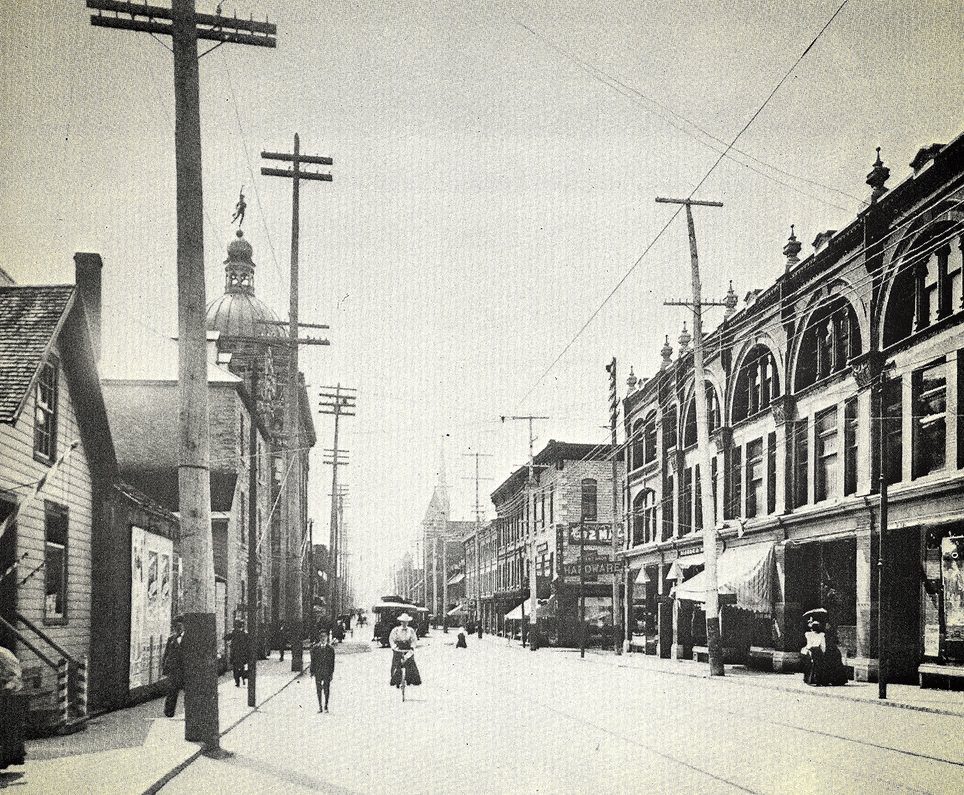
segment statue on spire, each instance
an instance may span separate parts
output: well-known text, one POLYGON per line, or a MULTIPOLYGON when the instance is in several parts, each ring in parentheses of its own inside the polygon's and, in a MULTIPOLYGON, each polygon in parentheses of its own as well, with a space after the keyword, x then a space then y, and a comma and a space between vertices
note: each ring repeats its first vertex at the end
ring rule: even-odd
POLYGON ((243 186, 242 184, 239 194, 239 198, 235 208, 234 214, 231 220, 232 225, 237 220, 239 228, 242 226, 246 209, 246 203, 243 191, 243 186))

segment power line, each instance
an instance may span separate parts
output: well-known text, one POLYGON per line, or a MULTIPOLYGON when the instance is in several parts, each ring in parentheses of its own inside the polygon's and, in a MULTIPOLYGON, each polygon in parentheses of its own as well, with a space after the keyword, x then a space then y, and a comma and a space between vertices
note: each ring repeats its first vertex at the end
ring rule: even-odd
MULTIPOLYGON (((709 178, 736 143, 749 128, 793 72, 811 50, 829 26, 850 0, 844 0, 841 4, 792 65, 786 72, 746 123, 736 135, 689 194, 688 198, 692 198, 695 194, 709 178)), ((624 283, 682 210, 681 206, 671 216, 633 264, 580 329, 521 399, 517 405, 523 404, 548 374, 571 347, 624 283)))

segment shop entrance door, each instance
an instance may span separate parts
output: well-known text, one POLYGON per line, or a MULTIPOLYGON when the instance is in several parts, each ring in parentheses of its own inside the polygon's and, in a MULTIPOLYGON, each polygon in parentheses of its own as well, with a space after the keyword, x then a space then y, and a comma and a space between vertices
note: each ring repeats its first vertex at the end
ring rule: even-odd
POLYGON ((921 597, 920 534, 918 528, 896 530, 888 534, 886 556, 890 564, 888 572, 891 581, 885 583, 889 596, 890 633, 889 638, 889 677, 890 681, 914 684, 918 682, 917 668, 921 660, 921 640, 922 636, 920 603, 921 597))

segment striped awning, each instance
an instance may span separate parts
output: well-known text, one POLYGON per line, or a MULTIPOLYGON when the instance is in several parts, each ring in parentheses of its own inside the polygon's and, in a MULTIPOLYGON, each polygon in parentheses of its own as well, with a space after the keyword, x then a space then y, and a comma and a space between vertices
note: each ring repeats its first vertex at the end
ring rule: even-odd
MULTIPOLYGON (((774 561, 773 542, 768 541, 726 549, 717 559, 717 579, 719 594, 736 594, 736 606, 767 615, 772 613, 772 592, 774 561)), ((675 598, 701 602, 706 602, 706 577, 705 570, 676 586, 675 598)))

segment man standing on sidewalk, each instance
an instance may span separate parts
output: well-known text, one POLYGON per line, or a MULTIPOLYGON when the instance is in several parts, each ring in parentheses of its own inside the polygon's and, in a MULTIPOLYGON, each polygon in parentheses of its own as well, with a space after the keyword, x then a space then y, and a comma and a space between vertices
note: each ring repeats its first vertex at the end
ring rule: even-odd
POLYGON ((184 627, 182 618, 178 615, 173 621, 173 632, 167 643, 162 662, 162 672, 168 679, 168 692, 164 706, 164 713, 166 717, 174 717, 177 705, 178 696, 184 685, 184 661, 182 644, 184 627))
POLYGON ((333 676, 335 664, 335 655, 334 650, 329 641, 329 634, 326 630, 322 630, 318 641, 311 647, 310 656, 310 671, 315 680, 319 708, 319 712, 328 712, 328 706, 330 691, 330 683, 333 676))
POLYGON ((250 650, 250 640, 248 635, 245 631, 241 620, 235 620, 233 632, 228 635, 230 642, 230 658, 236 687, 240 687, 242 680, 246 683, 248 674, 247 667, 250 650))

